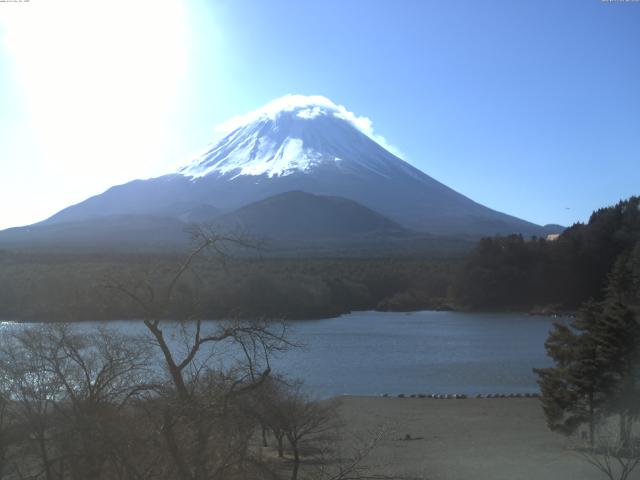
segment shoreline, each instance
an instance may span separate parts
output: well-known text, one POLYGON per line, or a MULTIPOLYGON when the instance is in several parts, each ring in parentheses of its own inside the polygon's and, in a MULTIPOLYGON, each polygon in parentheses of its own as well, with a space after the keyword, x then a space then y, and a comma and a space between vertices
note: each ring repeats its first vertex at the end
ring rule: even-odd
MULTIPOLYGON (((540 313, 532 310, 528 311, 520 309, 476 309, 454 308, 443 309, 433 308, 422 308, 411 310, 389 310, 374 309, 352 310, 320 316, 321 315, 296 318, 277 318, 267 319, 271 322, 308 322, 333 319, 352 314, 369 312, 376 313, 409 314, 424 312, 448 312, 468 314, 494 314, 498 315, 503 314, 521 315, 529 317, 559 318, 575 318, 576 312, 569 311, 561 313, 540 313)), ((143 321, 139 316, 132 317, 120 316, 116 318, 99 318, 65 319, 55 318, 47 320, 6 318, 0 317, 0 323, 31 324, 62 323, 77 323, 135 321, 143 321)), ((209 322, 229 320, 229 318, 202 318, 201 321, 205 322, 209 322)), ((239 321, 253 321, 264 320, 263 317, 240 318, 239 321)), ((181 321, 175 319, 167 318, 161 318, 161 321, 181 321)))

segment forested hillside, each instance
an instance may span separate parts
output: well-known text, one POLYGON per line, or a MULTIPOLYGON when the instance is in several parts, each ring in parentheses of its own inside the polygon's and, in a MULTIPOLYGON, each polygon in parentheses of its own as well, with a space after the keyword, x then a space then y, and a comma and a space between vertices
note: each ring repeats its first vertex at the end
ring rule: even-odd
POLYGON ((526 240, 521 236, 484 238, 464 263, 453 284, 453 295, 457 304, 473 308, 491 309, 497 308, 526 309, 549 306, 566 309, 574 309, 588 299, 602 300, 608 275, 617 259, 636 248, 640 240, 640 197, 632 197, 613 206, 594 211, 587 224, 574 224, 553 241, 540 238, 526 240))
MULTIPOLYGON (((327 317, 355 310, 381 309, 386 310, 403 310, 439 308, 443 305, 456 263, 451 260, 403 259, 270 259, 246 258, 230 260, 224 265, 201 258, 193 266, 193 272, 183 277, 165 315, 174 318, 195 314, 205 318, 284 318, 289 319, 327 317)), ((89 255, 0 254, 0 318, 10 320, 57 320, 70 321, 100 319, 140 318, 143 313, 133 300, 117 290, 120 285, 146 296, 148 284, 160 292, 166 287, 184 260, 183 256, 89 255)))
MULTIPOLYGON (((318 318, 359 310, 377 309, 398 311, 440 308, 518 310, 548 312, 575 310, 587 299, 602 300, 608 275, 616 261, 633 251, 640 252, 640 198, 633 197, 614 206, 595 211, 587 224, 574 224, 555 240, 536 238, 527 240, 518 235, 482 239, 471 254, 456 257, 322 258, 256 258, 243 256, 223 265, 198 257, 191 275, 184 278, 165 315, 175 318, 195 312, 203 318, 318 318)), ((118 292, 118 285, 144 292, 146 285, 162 289, 176 272, 185 256, 177 255, 102 255, 14 253, 0 252, 0 318, 15 320, 75 320, 139 318, 142 314, 135 302, 118 292)))

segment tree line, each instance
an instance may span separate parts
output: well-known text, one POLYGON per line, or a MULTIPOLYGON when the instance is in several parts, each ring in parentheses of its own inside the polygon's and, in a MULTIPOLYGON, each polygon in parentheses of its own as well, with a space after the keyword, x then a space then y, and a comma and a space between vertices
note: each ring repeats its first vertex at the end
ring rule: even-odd
MULTIPOLYGON (((312 259, 262 258, 255 254, 241 258, 227 258, 225 265, 199 256, 180 284, 167 314, 176 319, 198 306, 200 316, 212 319, 231 318, 268 318, 291 319, 319 318, 337 315, 355 310, 409 310, 440 307, 446 303, 447 291, 455 266, 455 260, 437 260, 420 258, 332 259, 312 259)), ((127 284, 131 289, 148 282, 156 286, 164 284, 180 264, 181 256, 103 255, 61 255, 0 253, 0 319, 21 321, 67 321, 125 319, 140 318, 143 313, 137 304, 127 297, 113 295, 108 285, 127 284)))
MULTIPOLYGON (((480 240, 474 250, 465 256, 444 258, 406 257, 382 258, 263 258, 256 252, 231 259, 224 265, 201 258, 196 258, 189 273, 182 281, 167 315, 177 318, 197 305, 199 315, 206 318, 271 318, 296 319, 328 317, 356 310, 407 311, 425 309, 513 310, 576 311, 586 299, 602 300, 608 274, 619 256, 633 247, 640 238, 639 197, 632 198, 594 212, 587 224, 574 224, 553 241, 542 238, 525 239, 521 235, 499 236, 480 240)), ((126 283, 132 288, 145 282, 160 286, 180 263, 180 255, 93 254, 87 255, 0 252, 0 318, 9 320, 66 321, 139 318, 143 312, 129 297, 114 297, 106 286, 116 283, 126 283)))
POLYGON ((640 197, 632 197, 615 205, 595 211, 586 224, 578 223, 567 229, 556 239, 551 241, 543 238, 524 239, 521 235, 487 238, 481 240, 474 251, 466 258, 452 283, 451 294, 456 304, 473 309, 512 309, 527 310, 548 306, 552 309, 575 310, 587 299, 603 300, 608 275, 618 259, 634 248, 640 238, 640 197))

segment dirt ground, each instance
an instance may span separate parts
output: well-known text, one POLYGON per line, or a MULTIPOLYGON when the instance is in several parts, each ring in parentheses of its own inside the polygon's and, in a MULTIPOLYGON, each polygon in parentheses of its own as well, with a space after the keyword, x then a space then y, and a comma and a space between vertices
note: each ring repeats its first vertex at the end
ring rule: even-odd
MULTIPOLYGON (((530 480, 594 480, 606 478, 577 453, 571 450, 572 441, 547 429, 539 401, 533 398, 491 399, 432 399, 365 397, 343 397, 340 410, 347 434, 370 435, 380 424, 390 429, 367 460, 377 472, 389 475, 434 480, 530 480)), ((628 479, 640 479, 640 469, 628 479)))

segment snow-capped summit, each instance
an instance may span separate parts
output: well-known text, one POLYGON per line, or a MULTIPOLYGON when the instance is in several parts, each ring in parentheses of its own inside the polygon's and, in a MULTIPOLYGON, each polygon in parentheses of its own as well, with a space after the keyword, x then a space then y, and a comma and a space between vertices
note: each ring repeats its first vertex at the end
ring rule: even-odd
POLYGON ((384 176, 389 173, 389 162, 398 163, 396 159, 381 158, 391 156, 383 150, 386 145, 383 137, 374 135, 369 118, 357 116, 345 108, 322 96, 287 95, 271 102, 259 109, 231 119, 218 127, 218 131, 226 134, 222 139, 212 145, 191 163, 180 169, 179 173, 192 178, 197 178, 209 175, 226 176, 231 179, 244 175, 260 176, 265 175, 269 177, 290 175, 296 173, 308 173, 318 166, 337 166, 343 169, 360 167, 384 176), (351 162, 357 165, 347 165, 351 162))

